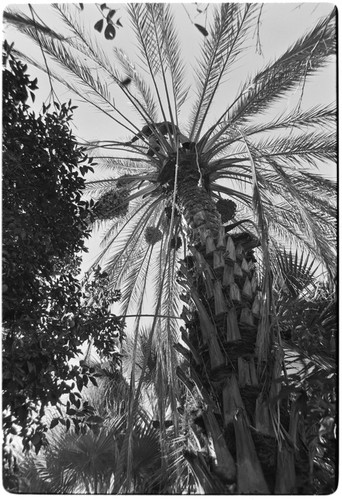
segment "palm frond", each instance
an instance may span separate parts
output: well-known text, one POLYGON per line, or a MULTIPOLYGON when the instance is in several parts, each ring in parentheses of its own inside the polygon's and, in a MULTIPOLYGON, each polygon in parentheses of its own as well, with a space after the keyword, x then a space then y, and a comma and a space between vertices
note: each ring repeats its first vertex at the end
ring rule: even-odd
POLYGON ((275 62, 267 67, 244 85, 239 95, 217 121, 215 126, 211 128, 203 141, 207 142, 216 125, 224 120, 228 123, 217 132, 209 142, 214 143, 230 127, 240 125, 257 113, 262 113, 279 98, 284 96, 286 92, 292 89, 303 79, 326 63, 329 57, 335 54, 336 43, 335 28, 335 9, 329 16, 318 23, 314 29, 300 39, 275 62))
POLYGON ((153 20, 151 16, 151 11, 143 4, 136 4, 128 4, 128 11, 130 15, 133 27, 135 31, 137 38, 141 55, 140 61, 151 74, 158 75, 160 68, 160 62, 155 36, 153 20))
POLYGON ((274 130, 292 127, 300 129, 304 127, 314 126, 318 125, 325 129, 328 127, 331 128, 335 128, 337 119, 336 110, 336 106, 331 104, 332 105, 323 106, 317 105, 305 110, 300 110, 284 115, 282 115, 269 122, 255 125, 249 125, 243 129, 244 136, 248 136, 260 133, 269 132, 274 130))
POLYGON ((236 59, 240 54, 242 45, 245 41, 252 26, 252 22, 255 17, 257 6, 252 4, 246 4, 242 7, 235 3, 223 3, 215 8, 213 25, 210 30, 210 35, 203 44, 201 60, 199 62, 199 71, 197 71, 197 75, 199 82, 198 97, 194 107, 195 111, 193 116, 190 137, 196 143, 220 83, 228 68, 236 59))
POLYGON ((63 41, 67 39, 60 34, 59 34, 50 28, 44 23, 40 23, 36 20, 34 20, 24 14, 12 11, 9 9, 5 11, 4 10, 3 15, 4 21, 16 27, 20 31, 25 34, 28 27, 34 30, 38 31, 58 40, 63 41))
MULTIPOLYGON (((275 118, 271 121, 254 124, 247 124, 241 128, 243 135, 247 137, 258 134, 268 134, 277 130, 281 130, 289 128, 295 128, 299 130, 309 127, 315 127, 320 126, 324 130, 335 129, 337 119, 335 106, 331 104, 332 105, 322 106, 317 105, 305 110, 295 110, 290 113, 281 115, 275 118)), ((224 122, 217 127, 218 130, 225 128, 225 132, 222 135, 222 140, 215 143, 205 155, 213 157, 218 153, 215 151, 223 150, 233 144, 240 138, 239 131, 231 128, 226 129, 228 122, 224 122)))
POLYGON ((281 138, 281 137, 271 139, 261 140, 253 145, 259 151, 260 155, 268 160, 274 157, 282 157, 288 159, 299 161, 308 160, 306 161, 329 160, 336 163, 337 146, 336 145, 336 136, 335 132, 326 133, 316 132, 304 133, 297 136, 281 138))
POLYGON ((322 263, 327 271, 334 275, 335 269, 336 256, 334 253, 334 243, 333 238, 329 238, 326 234, 322 233, 322 229, 316 225, 310 228, 311 236, 308 236, 303 230, 303 222, 298 212, 294 210, 286 210, 285 212, 276 210, 268 210, 265 207, 265 214, 268 220, 271 237, 270 244, 277 249, 277 241, 287 245, 295 246, 308 252, 322 263))
POLYGON ((142 99, 150 121, 153 122, 157 122, 158 118, 158 107, 156 103, 152 92, 148 85, 143 78, 138 72, 135 65, 131 62, 126 54, 122 50, 115 48, 114 51, 117 59, 121 64, 127 76, 132 79, 132 83, 136 88, 139 94, 142 99))
MULTIPOLYGON (((96 65, 101 68, 110 80, 115 82, 126 97, 141 116, 143 117, 144 121, 152 121, 154 116, 153 111, 153 107, 145 107, 141 106, 140 100, 136 98, 126 86, 122 84, 122 77, 114 66, 112 61, 95 39, 91 37, 80 22, 78 17, 72 14, 71 6, 67 4, 54 4, 53 6, 59 13, 65 23, 76 36, 70 37, 68 41, 70 45, 83 54, 88 60, 89 56, 96 65), (152 110, 152 114, 148 113, 152 110)), ((128 76, 134 77, 135 82, 144 97, 149 97, 149 93, 141 79, 133 74, 131 69, 128 76)), ((129 60, 121 51, 114 51, 122 63, 129 60)), ((128 67, 126 63, 125 68, 127 72, 128 67)), ((151 99, 146 102, 152 103, 151 99)))
POLYGON ((290 252, 284 250, 283 252, 277 254, 277 261, 282 279, 290 293, 294 296, 298 296, 299 293, 310 284, 314 282, 315 274, 318 268, 317 261, 308 255, 305 256, 304 252, 299 253, 297 249, 294 254, 290 250, 290 252))
POLYGON ((171 5, 162 3, 160 4, 156 4, 159 11, 157 19, 159 23, 162 43, 162 48, 166 61, 166 66, 170 73, 173 94, 174 96, 174 107, 176 124, 178 124, 177 114, 178 114, 187 96, 190 87, 185 87, 185 70, 184 65, 181 59, 181 51, 175 27, 174 17, 171 11, 171 5))

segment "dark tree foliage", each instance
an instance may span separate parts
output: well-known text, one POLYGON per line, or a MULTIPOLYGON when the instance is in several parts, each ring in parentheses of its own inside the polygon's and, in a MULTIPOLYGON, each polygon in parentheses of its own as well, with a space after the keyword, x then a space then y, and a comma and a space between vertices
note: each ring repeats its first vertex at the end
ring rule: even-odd
POLYGON ((54 103, 54 111, 49 111, 49 105, 37 117, 27 103, 30 95, 34 100, 34 91, 37 87, 37 79, 31 80, 26 72, 27 67, 13 57, 9 46, 5 42, 3 56, 3 317, 3 421, 5 435, 20 434, 25 450, 33 446, 37 453, 45 441, 46 424, 43 419, 47 406, 66 405, 70 419, 55 419, 51 425, 64 424, 68 430, 72 425, 77 432, 85 432, 92 410, 87 403, 81 403, 81 389, 90 382, 96 385, 95 371, 72 360, 80 354, 82 344, 91 337, 99 352, 119 363, 116 347, 123 337, 123 321, 108 312, 108 306, 120 297, 115 291, 109 296, 106 291, 108 277, 98 269, 90 282, 83 290, 77 277, 80 271, 80 252, 86 250, 85 242, 90 232, 88 221, 91 217, 91 204, 81 199, 85 184, 84 175, 91 169, 92 161, 77 144, 70 129, 74 106, 54 103))

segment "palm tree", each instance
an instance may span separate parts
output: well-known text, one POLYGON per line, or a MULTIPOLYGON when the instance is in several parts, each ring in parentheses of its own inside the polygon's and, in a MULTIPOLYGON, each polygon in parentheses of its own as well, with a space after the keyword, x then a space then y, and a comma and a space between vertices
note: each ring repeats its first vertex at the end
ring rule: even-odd
MULTIPOLYGON (((303 492, 299 478, 309 471, 308 451, 298 452, 298 403, 293 393, 281 398, 281 373, 285 376, 284 351, 274 302, 273 279, 282 275, 283 268, 278 262, 285 249, 298 248, 315 260, 330 280, 335 274, 335 184, 311 169, 335 162, 335 107, 318 103, 307 110, 300 107, 308 78, 330 61, 335 51, 335 10, 322 19, 281 56, 241 84, 236 96, 229 95, 225 81, 240 59, 263 13, 261 4, 213 4, 208 30, 202 28, 203 44, 195 72, 196 94, 189 107, 190 92, 172 8, 170 4, 129 4, 126 9, 136 37, 137 64, 115 45, 110 58, 100 45, 99 39, 84 28, 81 9, 63 4, 51 6, 63 21, 63 33, 52 29, 31 10, 32 17, 6 12, 4 18, 36 42, 45 56, 42 64, 21 53, 17 54, 43 70, 121 126, 126 136, 122 141, 99 141, 87 144, 109 175, 88 182, 89 194, 97 199, 94 208, 95 225, 106 230, 102 249, 93 266, 104 262, 113 287, 122 288, 122 315, 136 315, 131 365, 136 366, 140 328, 143 316, 152 309, 152 325, 145 345, 148 353, 154 345, 157 402, 161 441, 165 435, 165 412, 171 411, 175 435, 179 433, 180 423, 190 404, 198 405, 191 425, 198 446, 190 445, 183 453, 204 493, 288 493, 303 492), (301 90, 298 105, 279 115, 275 105, 296 88, 301 90), (128 102, 137 118, 127 109, 128 102)), ((113 491, 130 487, 132 443, 134 420, 150 357, 145 355, 138 379, 134 368, 131 372, 126 433, 120 459, 122 473, 113 491)), ((113 26, 113 19, 102 5, 103 21, 113 26)))
MULTIPOLYGON (((82 391, 82 401, 87 405, 89 412, 86 421, 88 428, 87 432, 66 431, 62 425, 54 425, 55 417, 70 418, 68 412, 53 410, 46 415, 46 423, 50 428, 47 434, 48 445, 37 455, 32 452, 16 454, 16 475, 17 485, 11 488, 12 492, 28 493, 69 494, 83 493, 92 494, 110 494, 114 487, 116 475, 120 467, 120 451, 124 443, 127 412, 123 404, 129 393, 129 387, 120 370, 109 362, 102 362, 92 357, 90 364, 97 374, 97 384, 82 391)), ((140 404, 134 421, 133 432, 132 470, 130 492, 141 494, 170 494, 180 491, 186 491, 189 486, 189 475, 182 472, 187 469, 187 465, 179 449, 179 442, 185 438, 175 439, 171 430, 167 432, 168 471, 163 470, 159 432, 151 417, 140 404)))
POLYGON ((279 257, 279 264, 283 269, 283 275, 287 278, 279 280, 276 287, 277 315, 282 336, 286 363, 289 368, 286 381, 283 385, 282 392, 291 391, 297 398, 300 438, 297 443, 299 449, 305 447, 309 453, 309 473, 301 478, 306 484, 312 484, 316 493, 331 493, 336 489, 335 466, 337 448, 336 433, 336 349, 335 342, 337 330, 336 313, 337 308, 335 287, 323 282, 318 282, 313 261, 296 252, 295 254, 285 253, 279 257))

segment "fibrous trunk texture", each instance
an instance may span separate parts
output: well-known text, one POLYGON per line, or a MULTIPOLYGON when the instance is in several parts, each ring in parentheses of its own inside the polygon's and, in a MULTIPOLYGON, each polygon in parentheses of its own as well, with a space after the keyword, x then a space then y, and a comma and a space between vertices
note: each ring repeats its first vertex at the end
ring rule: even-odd
MULTIPOLYGON (((208 193, 199 185, 200 172, 196 157, 189 154, 186 158, 181 158, 178 191, 179 202, 188 223, 193 230, 193 240, 189 247, 191 254, 182 264, 181 273, 187 297, 183 311, 186 328, 181 335, 187 352, 188 373, 182 372, 180 378, 188 388, 196 389, 202 400, 201 410, 204 426, 200 432, 194 423, 194 430, 204 450, 208 438, 213 444, 215 459, 202 450, 197 453, 196 463, 205 462, 214 477, 209 483, 207 476, 201 485, 205 493, 265 494, 277 491, 285 493, 286 488, 280 476, 281 472, 289 468, 290 457, 279 458, 278 443, 274 433, 268 397, 270 391, 274 391, 275 357, 271 350, 259 359, 257 341, 263 332, 258 331, 263 314, 269 314, 261 307, 263 298, 255 267, 254 248, 260 245, 258 239, 249 233, 226 233, 218 212, 208 193), (218 487, 213 491, 214 483, 218 487)), ((292 478, 289 494, 295 491, 292 478)))
POLYGON ((177 192, 180 206, 182 207, 183 213, 190 227, 194 229, 205 240, 208 235, 216 236, 219 230, 220 222, 220 216, 215 204, 205 189, 201 185, 201 172, 196 153, 188 153, 185 155, 180 155, 179 162, 180 165, 178 177, 177 192))

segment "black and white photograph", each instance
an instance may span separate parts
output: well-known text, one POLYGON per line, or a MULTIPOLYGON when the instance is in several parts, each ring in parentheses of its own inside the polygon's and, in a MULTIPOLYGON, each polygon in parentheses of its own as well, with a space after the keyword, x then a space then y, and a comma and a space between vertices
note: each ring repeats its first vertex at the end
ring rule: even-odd
POLYGON ((2 491, 9 499, 18 494, 45 495, 331 495, 338 490, 338 373, 337 306, 338 302, 337 191, 337 6, 326 2, 212 2, 81 3, 10 3, 3 5, 2 82, 2 491))

